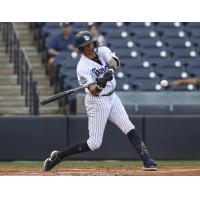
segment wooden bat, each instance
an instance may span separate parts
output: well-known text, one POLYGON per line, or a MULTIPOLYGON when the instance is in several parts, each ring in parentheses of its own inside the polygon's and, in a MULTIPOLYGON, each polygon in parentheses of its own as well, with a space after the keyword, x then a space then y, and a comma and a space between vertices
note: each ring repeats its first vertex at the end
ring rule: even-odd
POLYGON ((89 83, 91 84, 88 84, 77 87, 73 89, 67 90, 56 94, 45 98, 40 100, 40 104, 43 105, 44 105, 57 100, 65 96, 68 96, 76 92, 81 91, 81 90, 86 88, 90 85, 94 83, 89 83))

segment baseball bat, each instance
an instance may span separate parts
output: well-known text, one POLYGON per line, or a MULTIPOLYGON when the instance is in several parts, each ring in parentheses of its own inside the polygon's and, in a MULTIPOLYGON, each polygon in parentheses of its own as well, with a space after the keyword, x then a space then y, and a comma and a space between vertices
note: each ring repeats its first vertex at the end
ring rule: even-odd
POLYGON ((74 89, 67 90, 56 94, 45 98, 40 100, 40 104, 43 105, 45 105, 49 103, 57 100, 65 96, 68 96, 74 93, 86 88, 91 84, 94 84, 92 83, 84 85, 74 88, 74 89))

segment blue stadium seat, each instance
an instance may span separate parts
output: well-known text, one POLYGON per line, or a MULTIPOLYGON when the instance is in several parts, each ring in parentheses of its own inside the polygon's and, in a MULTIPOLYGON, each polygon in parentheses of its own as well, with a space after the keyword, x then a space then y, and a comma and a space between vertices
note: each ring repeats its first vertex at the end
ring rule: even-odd
POLYGON ((137 29, 129 30, 130 33, 133 34, 133 35, 135 39, 144 38, 156 38, 157 34, 158 33, 153 30, 147 29, 149 28, 145 28, 143 29, 137 29), (154 33, 153 35, 151 34, 154 33))
POLYGON ((144 56, 147 58, 152 57, 160 58, 161 57, 168 57, 169 55, 169 53, 163 48, 164 49, 158 48, 146 48, 148 49, 143 49, 144 56), (164 53, 165 51, 165 55, 164 53))
POLYGON ((107 36, 111 38, 121 38, 125 38, 129 36, 128 32, 123 28, 116 28, 115 30, 111 29, 102 30, 102 33, 103 31, 106 35, 107 36), (123 36, 123 34, 125 34, 124 37, 123 36))
POLYGON ((133 79, 132 83, 134 87, 136 87, 137 90, 142 91, 155 91, 156 85, 160 82, 156 79, 140 79, 138 78, 134 80, 133 79))
POLYGON ((191 68, 187 68, 187 72, 191 75, 196 77, 200 77, 200 68, 197 67, 193 68, 195 67, 191 68))
POLYGON ((166 42, 171 48, 185 48, 186 47, 185 42, 188 40, 184 38, 168 38, 167 37, 166 42))
MULTIPOLYGON (((123 72, 129 76, 131 76, 131 78, 150 78, 150 73, 153 72, 151 69, 147 68, 128 68, 128 70, 126 69, 127 70, 123 72)), ((155 75, 154 79, 156 77, 155 75)))
POLYGON ((144 66, 142 65, 143 61, 142 61, 141 57, 137 57, 133 58, 127 57, 129 58, 120 58, 120 60, 122 67, 131 67, 136 68, 144 66))
POLYGON ((135 40, 136 44, 142 47, 143 48, 156 48, 157 46, 157 42, 160 41, 156 38, 137 38, 139 39, 135 40))
POLYGON ((190 31, 192 39, 193 37, 198 38, 200 38, 200 28, 196 29, 191 29, 190 31))
MULTIPOLYGON (((194 52, 194 49, 190 48, 174 48, 172 49, 171 50, 171 51, 175 57, 180 58, 189 58, 194 56, 191 55, 191 52, 194 52)), ((197 55, 196 53, 196 56, 193 57, 196 57, 197 55)))
POLYGON ((174 62, 168 57, 149 57, 148 60, 151 64, 152 65, 154 65, 156 67, 164 67, 162 68, 167 67, 174 67, 174 62))
POLYGON ((130 85, 128 81, 120 80, 120 79, 116 82, 116 86, 115 90, 118 91, 129 91, 133 90, 133 88, 131 84, 130 85))
POLYGON ((103 23, 100 25, 100 29, 112 29, 113 27, 113 29, 117 28, 126 27, 126 24, 122 22, 123 23, 111 22, 105 22, 107 23, 103 23))
POLYGON ((165 79, 172 78, 178 79, 182 78, 182 75, 181 77, 183 70, 182 68, 156 68, 155 71, 161 76, 165 79))
POLYGON ((163 38, 173 38, 186 37, 187 36, 187 32, 186 34, 183 30, 182 32, 180 29, 174 28, 171 28, 167 29, 163 29, 160 31, 162 35, 163 38), (180 30, 181 32, 182 33, 184 34, 181 34, 180 35, 180 30))
POLYGON ((185 27, 189 28, 187 29, 200 28, 200 23, 198 22, 188 22, 190 23, 186 23, 185 27))
POLYGON ((130 23, 129 23, 128 27, 131 28, 142 28, 154 26, 154 23, 150 23, 140 22, 132 22, 130 23))
POLYGON ((117 52, 117 55, 121 58, 128 58, 132 57, 137 58, 135 57, 140 57, 140 52, 136 50, 138 49, 136 49, 130 48, 126 47, 127 48, 119 48, 117 52))
POLYGON ((159 22, 158 24, 157 22, 156 28, 163 29, 173 28, 177 28, 182 26, 182 23, 170 22, 159 22))
POLYGON ((128 44, 131 48, 131 44, 133 48, 134 46, 135 48, 135 44, 134 44, 132 40, 131 42, 131 38, 108 38, 108 42, 111 46, 112 47, 117 49, 118 48, 128 48, 128 44))

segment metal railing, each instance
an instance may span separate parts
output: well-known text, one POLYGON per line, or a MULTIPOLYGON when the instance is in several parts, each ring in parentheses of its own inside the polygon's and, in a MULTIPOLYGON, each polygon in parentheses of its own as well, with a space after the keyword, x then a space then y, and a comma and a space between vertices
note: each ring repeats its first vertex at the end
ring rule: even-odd
POLYGON ((20 45, 20 40, 19 36, 15 23, 3 22, 1 23, 0 24, 0 29, 2 33, 2 38, 5 43, 5 50, 6 52, 9 56, 9 61, 14 64, 14 72, 17 76, 17 82, 21 87, 21 94, 26 97, 25 98, 25 107, 29 107, 29 111, 30 115, 38 115, 39 113, 39 97, 37 91, 37 82, 33 79, 32 70, 32 66, 27 54, 26 50, 21 48, 20 45))

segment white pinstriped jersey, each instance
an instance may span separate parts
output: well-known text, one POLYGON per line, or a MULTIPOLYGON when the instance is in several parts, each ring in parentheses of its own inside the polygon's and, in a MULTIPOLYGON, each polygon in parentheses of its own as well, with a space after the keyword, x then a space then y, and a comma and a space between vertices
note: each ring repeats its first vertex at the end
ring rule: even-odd
MULTIPOLYGON (((82 56, 79 61, 77 67, 77 75, 80 86, 81 85, 87 84, 94 83, 96 82, 96 78, 100 75, 106 72, 108 68, 108 61, 109 61, 111 57, 116 57, 114 58, 118 59, 115 54, 116 53, 111 52, 111 50, 107 47, 98 47, 98 51, 95 53, 97 53, 102 64, 102 65, 99 64, 83 55, 82 56)), ((114 90, 116 86, 116 81, 114 77, 112 81, 108 81, 106 86, 100 94, 100 95, 107 94, 113 91, 115 91, 114 90)), ((85 89, 86 93, 90 93, 88 89, 87 88, 85 89)))
MULTIPOLYGON (((90 93, 88 89, 86 89, 85 105, 88 117, 88 123, 89 137, 87 141, 88 146, 92 150, 98 149, 101 145, 103 138, 104 130, 108 119, 118 126, 125 135, 131 130, 136 128, 129 119, 124 107, 117 95, 114 93, 108 96, 102 96, 102 94, 107 94, 114 91, 116 85, 116 81, 114 77, 111 81, 108 81, 106 87, 102 91, 99 96, 94 96, 90 93)), ((89 59, 83 55, 80 60, 77 67, 77 74, 80 85, 88 84, 96 82, 96 78, 101 74, 105 73, 108 67, 108 62, 112 56, 118 59, 115 54, 111 52, 109 48, 105 47, 99 47, 97 53, 102 64, 101 65, 89 59)))

